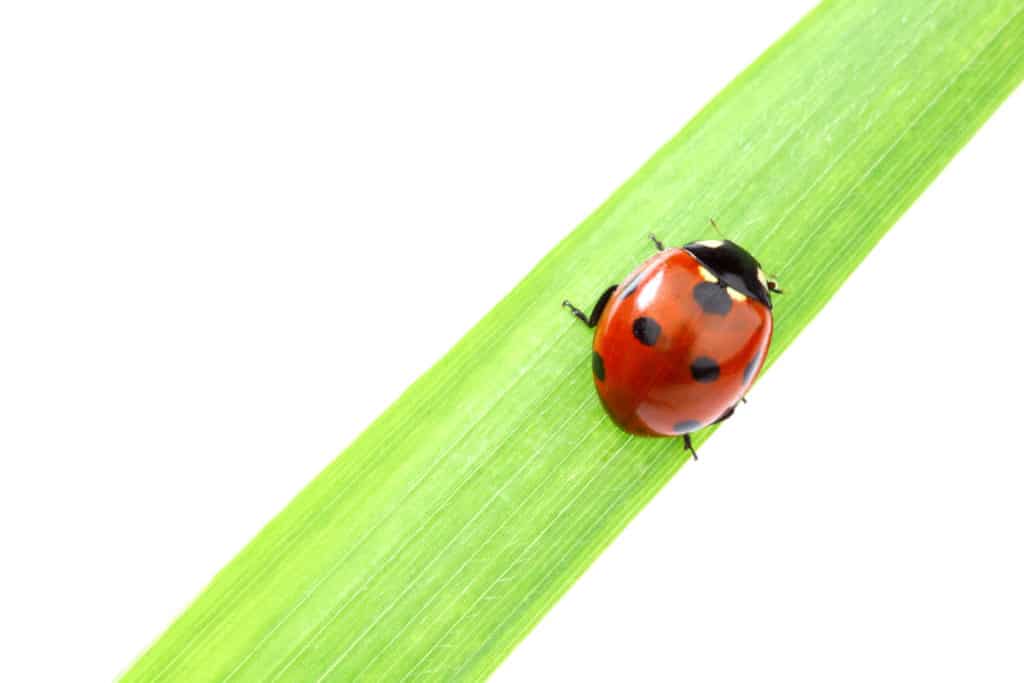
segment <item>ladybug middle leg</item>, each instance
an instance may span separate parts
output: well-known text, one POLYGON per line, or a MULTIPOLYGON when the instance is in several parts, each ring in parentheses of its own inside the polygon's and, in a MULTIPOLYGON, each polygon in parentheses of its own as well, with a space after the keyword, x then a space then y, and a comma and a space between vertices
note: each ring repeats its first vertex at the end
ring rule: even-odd
MULTIPOLYGON (((733 416, 736 408, 736 404, 727 409, 724 413, 715 420, 710 424, 717 424, 723 422, 733 416)), ((745 402, 745 397, 740 400, 745 402)))
POLYGON ((562 305, 570 310, 573 315, 589 327, 592 328, 596 326, 610 298, 617 288, 617 285, 612 285, 602 293, 595 304, 589 316, 582 311, 567 300, 562 301, 562 305))

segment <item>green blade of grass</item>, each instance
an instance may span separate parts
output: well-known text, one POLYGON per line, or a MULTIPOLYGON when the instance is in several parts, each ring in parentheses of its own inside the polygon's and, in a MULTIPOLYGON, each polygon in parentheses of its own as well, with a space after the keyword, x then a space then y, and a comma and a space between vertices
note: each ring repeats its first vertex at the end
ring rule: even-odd
POLYGON ((782 352, 901 214, 1024 76, 1024 0, 849 0, 823 3, 762 56, 551 253, 438 363, 417 381, 244 549, 123 677, 128 681, 481 679, 491 672, 624 526, 682 465, 686 457, 677 441, 630 438, 606 419, 591 385, 588 337, 558 305, 565 296, 585 304, 648 255, 647 231, 674 245, 707 236, 706 217, 714 214, 730 235, 783 277, 788 292, 776 307, 777 332, 769 363, 782 352))

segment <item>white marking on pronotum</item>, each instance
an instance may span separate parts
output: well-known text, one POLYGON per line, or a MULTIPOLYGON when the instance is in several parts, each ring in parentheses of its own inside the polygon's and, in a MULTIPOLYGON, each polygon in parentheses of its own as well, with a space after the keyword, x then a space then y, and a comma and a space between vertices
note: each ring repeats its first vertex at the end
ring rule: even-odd
POLYGON ((747 299, 746 295, 731 287, 726 287, 727 292, 731 299, 737 302, 742 302, 747 299))
POLYGON ((757 277, 762 286, 768 289, 768 283, 767 278, 765 274, 762 269, 758 268, 757 277))
POLYGON ((705 240, 696 242, 696 244, 702 246, 714 249, 721 247, 725 242, 721 240, 705 240))
POLYGON ((703 279, 707 281, 712 283, 717 282, 717 278, 708 270, 703 266, 699 265, 698 267, 699 273, 703 279))

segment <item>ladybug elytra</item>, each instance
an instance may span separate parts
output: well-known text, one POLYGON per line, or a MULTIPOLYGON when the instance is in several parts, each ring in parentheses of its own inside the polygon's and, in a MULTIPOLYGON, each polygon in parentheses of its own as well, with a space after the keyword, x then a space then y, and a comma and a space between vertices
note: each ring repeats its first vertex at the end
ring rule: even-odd
POLYGON ((639 266, 622 283, 608 288, 599 298, 589 316, 566 300, 563 304, 594 331, 592 365, 595 386, 607 413, 623 430, 637 435, 682 436, 686 448, 694 455, 690 433, 729 418, 758 375, 764 363, 773 332, 771 293, 781 293, 775 282, 767 278, 756 259, 738 245, 728 240, 697 241, 668 250, 651 234, 658 252, 639 266))

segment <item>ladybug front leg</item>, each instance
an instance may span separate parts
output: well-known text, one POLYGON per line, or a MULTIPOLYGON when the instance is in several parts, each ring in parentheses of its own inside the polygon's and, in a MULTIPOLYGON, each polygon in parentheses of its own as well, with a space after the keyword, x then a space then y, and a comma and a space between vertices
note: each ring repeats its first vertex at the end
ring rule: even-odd
POLYGON ((659 252, 665 250, 664 244, 658 239, 654 233, 649 233, 648 237, 653 243, 659 252))
POLYGON ((596 326, 606 306, 612 295, 617 288, 617 285, 613 285, 604 291, 595 304, 591 313, 588 317, 583 311, 572 304, 567 300, 562 301, 562 305, 570 310, 573 315, 589 327, 592 328, 596 326))

